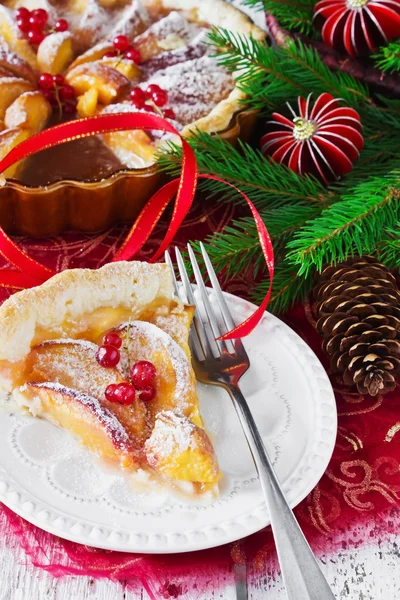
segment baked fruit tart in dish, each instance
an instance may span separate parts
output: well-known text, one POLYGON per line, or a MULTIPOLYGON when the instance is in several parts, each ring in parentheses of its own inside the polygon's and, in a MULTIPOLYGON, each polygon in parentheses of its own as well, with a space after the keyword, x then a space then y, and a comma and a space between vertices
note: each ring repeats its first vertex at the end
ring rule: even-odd
MULTIPOLYGON (((236 86, 234 76, 219 65, 207 37, 211 27, 221 27, 259 39, 266 36, 247 16, 224 0, 73 0, 50 2, 46 0, 9 0, 0 5, 0 159, 21 142, 43 129, 66 120, 112 113, 151 112, 164 117, 184 136, 197 129, 211 133, 219 133, 233 142, 255 122, 254 112, 241 111, 243 94, 236 86)), ((98 230, 117 220, 133 220, 160 181, 155 166, 155 154, 172 136, 161 132, 136 130, 110 133, 72 141, 38 153, 20 162, 6 171, 7 185, 0 190, 0 224, 9 231, 38 235, 53 234, 67 227, 91 231, 98 230), (47 219, 41 219, 45 205, 51 206, 47 219), (77 201, 82 198, 82 212, 77 201)))
POLYGON ((3 407, 12 412, 21 411, 46 420, 69 431, 96 455, 142 481, 166 483, 189 494, 217 493, 221 475, 212 444, 204 428, 200 412, 188 341, 194 307, 183 304, 173 296, 171 270, 166 264, 151 265, 141 262, 120 262, 108 265, 98 270, 80 269, 63 271, 38 287, 22 291, 9 298, 0 308, 0 393, 3 407))

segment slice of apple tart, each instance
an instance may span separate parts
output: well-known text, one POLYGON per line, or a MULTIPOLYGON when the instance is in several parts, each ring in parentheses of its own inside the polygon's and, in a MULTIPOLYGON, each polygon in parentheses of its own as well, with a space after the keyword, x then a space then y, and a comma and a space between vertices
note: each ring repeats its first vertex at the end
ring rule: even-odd
POLYGON ((62 272, 39 287, 17 293, 5 302, 0 309, 0 390, 9 410, 20 410, 44 419, 71 432, 95 454, 129 471, 142 470, 172 483, 189 482, 195 492, 214 489, 220 478, 218 462, 202 421, 188 342, 189 332, 194 309, 183 305, 173 296, 171 274, 168 266, 134 262, 108 265, 96 271, 80 269, 62 272))

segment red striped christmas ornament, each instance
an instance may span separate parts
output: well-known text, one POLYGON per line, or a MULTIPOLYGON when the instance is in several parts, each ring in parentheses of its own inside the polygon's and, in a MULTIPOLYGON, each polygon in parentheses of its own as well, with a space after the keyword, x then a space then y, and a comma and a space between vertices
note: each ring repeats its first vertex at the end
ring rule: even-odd
POLYGON ((273 119, 267 122, 269 131, 261 139, 261 149, 264 155, 300 174, 311 174, 322 180, 326 184, 351 171, 354 163, 364 145, 361 122, 358 114, 354 109, 340 105, 340 101, 327 93, 322 93, 313 104, 309 95, 307 99, 298 97, 298 113, 287 103, 292 119, 278 113, 273 113, 273 119))
POLYGON ((322 30, 322 36, 325 43, 339 51, 345 51, 351 56, 362 55, 374 50, 379 46, 390 40, 400 36, 400 0, 321 0, 315 5, 314 12, 315 17, 321 16, 325 21, 322 30))

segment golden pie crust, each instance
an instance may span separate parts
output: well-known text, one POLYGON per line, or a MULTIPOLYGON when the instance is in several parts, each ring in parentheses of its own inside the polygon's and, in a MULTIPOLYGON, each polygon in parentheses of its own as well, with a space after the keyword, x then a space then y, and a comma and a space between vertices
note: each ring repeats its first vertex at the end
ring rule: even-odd
POLYGON ((143 470, 168 482, 191 484, 193 493, 215 490, 221 476, 214 450, 202 423, 189 346, 189 332, 194 312, 194 307, 184 305, 173 296, 172 275, 168 265, 139 262, 110 263, 98 270, 82 269, 65 270, 40 286, 17 293, 4 302, 0 309, 0 398, 7 410, 23 410, 66 429, 79 438, 92 452, 130 472, 143 470), (130 366, 141 360, 149 360, 156 367, 155 398, 146 402, 140 395, 140 387, 133 405, 125 405, 108 401, 105 392, 107 386, 130 381, 130 366), (110 330, 118 333, 123 343, 120 349, 121 359, 117 367, 104 368, 97 362, 96 354, 104 334, 110 330))

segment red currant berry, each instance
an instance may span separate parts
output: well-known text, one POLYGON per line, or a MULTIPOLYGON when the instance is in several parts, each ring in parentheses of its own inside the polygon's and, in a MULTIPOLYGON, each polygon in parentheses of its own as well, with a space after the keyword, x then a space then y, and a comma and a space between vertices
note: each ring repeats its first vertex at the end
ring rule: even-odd
POLYGON ((156 394, 156 390, 154 386, 150 385, 145 387, 140 390, 140 399, 144 401, 150 401, 154 398, 156 394))
POLYGON ((119 35, 114 38, 113 43, 115 49, 120 52, 124 52, 128 49, 129 45, 129 40, 127 36, 123 35, 119 35))
POLYGON ((61 100, 63 101, 67 101, 75 98, 75 92, 74 88, 70 85, 66 84, 64 84, 60 87, 59 91, 59 95, 61 100))
POLYGON ((29 21, 29 17, 27 18, 22 18, 22 17, 17 19, 17 25, 19 30, 24 33, 28 33, 30 30, 30 26, 31 28, 29 21))
POLYGON ((145 92, 147 98, 151 99, 153 96, 153 94, 156 94, 161 93, 165 90, 162 90, 162 88, 156 84, 150 84, 147 88, 145 92))
POLYGON ((60 19, 56 21, 55 26, 55 31, 58 32, 63 32, 68 30, 69 26, 68 21, 65 19, 60 19))
MULTIPOLYGON (((98 350, 96 354, 96 359, 99 364, 105 368, 110 368, 114 367, 119 363, 120 359, 120 354, 119 350, 111 346, 101 346, 98 350)), ((64 106, 64 112, 67 106, 72 106, 68 104, 64 106)))
POLYGON ((110 332, 103 337, 103 345, 106 346, 112 346, 116 348, 120 348, 122 344, 122 340, 118 333, 114 332, 110 332))
POLYGON ((63 85, 65 80, 64 79, 63 75, 59 74, 55 74, 57 75, 53 75, 53 83, 57 86, 61 86, 63 85))
POLYGON ((69 115, 75 114, 77 105, 78 104, 74 103, 68 102, 70 103, 65 103, 63 106, 63 110, 64 114, 69 115))
POLYGON ((176 119, 176 115, 172 108, 166 108, 163 113, 164 118, 174 120, 176 119))
POLYGON ((156 112, 155 108, 152 105, 146 104, 142 107, 148 112, 154 113, 156 112))
POLYGON ((118 402, 125 405, 131 405, 135 401, 136 395, 136 391, 133 385, 124 382, 119 384, 112 384, 107 387, 105 393, 106 399, 112 402, 118 402))
POLYGON ((116 402, 115 393, 116 389, 118 386, 118 384, 109 384, 106 388, 105 392, 105 396, 108 401, 112 402, 116 402))
POLYGON ((141 64, 141 55, 140 51, 132 47, 129 47, 126 51, 124 55, 124 59, 130 60, 137 64, 141 64))
MULTIPOLYGON (((46 24, 48 20, 48 14, 46 10, 41 8, 37 9, 36 9, 31 12, 31 19, 33 18, 34 18, 36 23, 41 23, 43 28, 46 24)), ((32 20, 31 20, 31 24, 32 24, 32 20)))
POLYGON ((30 16, 31 13, 30 12, 27 8, 23 7, 21 7, 17 9, 15 15, 17 20, 18 19, 24 19, 28 20, 30 16))
POLYGON ((113 58, 117 56, 117 52, 113 51, 108 51, 110 52, 106 52, 103 56, 103 58, 113 58))
POLYGON ((131 89, 130 98, 132 103, 135 107, 139 109, 144 107, 145 101, 145 95, 142 89, 138 87, 131 89))
POLYGON ((52 106, 57 106, 58 104, 58 102, 54 92, 52 89, 46 89, 41 92, 52 106))
POLYGON ((140 390, 152 384, 156 375, 156 369, 152 362, 146 361, 139 361, 132 367, 131 372, 131 379, 134 386, 140 390))
POLYGON ((168 94, 164 91, 156 93, 153 93, 152 98, 153 101, 156 106, 161 107, 165 105, 167 103, 168 99, 168 94))
POLYGON ((31 29, 30 31, 29 29, 27 36, 29 40, 32 44, 37 46, 42 42, 45 37, 45 36, 42 31, 31 29))
POLYGON ((38 83, 39 88, 43 90, 50 90, 53 86, 53 77, 51 74, 47 73, 42 73, 39 78, 38 83))

